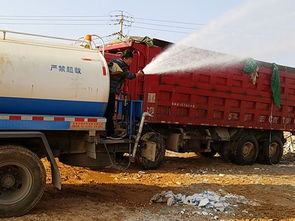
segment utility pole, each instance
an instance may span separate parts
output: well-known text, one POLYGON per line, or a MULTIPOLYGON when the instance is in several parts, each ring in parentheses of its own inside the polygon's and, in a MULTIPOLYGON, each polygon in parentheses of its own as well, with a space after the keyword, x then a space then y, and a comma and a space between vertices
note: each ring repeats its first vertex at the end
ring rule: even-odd
POLYGON ((124 35, 123 36, 123 31, 124 19, 124 15, 123 11, 120 11, 120 16, 119 23, 120 27, 119 34, 119 38, 122 39, 124 35))
POLYGON ((127 13, 124 14, 124 11, 120 10, 117 14, 113 15, 110 16, 116 18, 110 21, 116 22, 112 25, 119 25, 119 30, 116 34, 115 32, 114 35, 117 35, 119 40, 127 36, 125 35, 124 34, 124 27, 131 27, 131 26, 134 21, 132 16, 126 15, 127 13))

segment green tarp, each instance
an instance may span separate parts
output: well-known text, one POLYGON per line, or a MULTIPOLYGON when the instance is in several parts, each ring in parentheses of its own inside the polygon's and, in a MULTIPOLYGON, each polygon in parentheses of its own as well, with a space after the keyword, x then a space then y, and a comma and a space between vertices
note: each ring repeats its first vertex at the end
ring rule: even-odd
MULTIPOLYGON (((280 102, 280 78, 279 74, 278 65, 274 63, 273 65, 273 69, 271 79, 271 84, 272 96, 275 106, 277 106, 279 108, 281 107, 280 102)), ((258 66, 255 60, 251 58, 250 58, 245 61, 243 71, 249 75, 256 71, 258 66)))
POLYGON ((280 78, 279 74, 278 67, 274 62, 273 67, 273 69, 271 79, 271 86, 273 98, 274 104, 279 108, 281 107, 280 102, 280 78))
POLYGON ((250 58, 245 61, 243 71, 246 73, 250 75, 251 74, 254 72, 258 71, 257 70, 258 65, 257 64, 254 59, 250 58))

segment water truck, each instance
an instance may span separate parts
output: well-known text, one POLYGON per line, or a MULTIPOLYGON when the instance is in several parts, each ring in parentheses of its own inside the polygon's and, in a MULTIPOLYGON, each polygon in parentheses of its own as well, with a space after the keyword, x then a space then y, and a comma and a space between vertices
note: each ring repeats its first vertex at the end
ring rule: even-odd
POLYGON ((90 35, 80 40, 62 38, 1 30, 2 36, 0 40, 0 206, 0 217, 20 216, 30 211, 42 197, 46 182, 46 173, 41 159, 45 158, 50 162, 53 186, 61 190, 61 180, 55 157, 61 162, 70 165, 87 167, 93 169, 116 165, 116 160, 124 155, 128 155, 129 163, 136 162, 142 169, 157 169, 164 160, 166 149, 178 152, 187 152, 192 151, 210 158, 218 152, 225 160, 244 165, 259 162, 269 164, 277 164, 282 156, 284 139, 283 131, 294 131, 295 111, 295 69, 282 66, 275 73, 273 64, 256 61, 259 68, 258 78, 256 72, 245 74, 243 62, 227 66, 208 67, 182 73, 150 74, 125 83, 123 93, 117 97, 116 114, 114 118, 117 132, 121 134, 123 139, 113 140, 104 138, 106 120, 103 116, 108 102, 110 78, 107 61, 120 57, 120 52, 126 49, 134 49, 134 61, 130 71, 135 72, 142 69, 171 43, 156 39, 130 39, 110 44, 100 51, 93 43, 90 35), (279 74, 280 86, 279 106, 274 101, 271 86, 271 78, 279 74), (48 41, 35 40, 42 37, 48 41), (70 41, 75 44, 67 44, 63 41, 70 41), (10 37, 22 35, 21 38, 10 37))

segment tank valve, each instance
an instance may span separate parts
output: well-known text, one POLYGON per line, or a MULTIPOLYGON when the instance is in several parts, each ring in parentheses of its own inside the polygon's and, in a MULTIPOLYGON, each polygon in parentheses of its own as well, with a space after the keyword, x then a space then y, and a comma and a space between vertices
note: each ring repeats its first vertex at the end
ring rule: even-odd
POLYGON ((88 34, 83 38, 85 39, 85 43, 84 47, 90 49, 91 47, 92 35, 88 34))

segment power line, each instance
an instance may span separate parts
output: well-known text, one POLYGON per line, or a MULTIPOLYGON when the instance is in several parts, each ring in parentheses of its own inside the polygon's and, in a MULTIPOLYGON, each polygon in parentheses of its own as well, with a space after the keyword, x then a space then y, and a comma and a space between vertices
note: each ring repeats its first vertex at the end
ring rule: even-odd
MULTIPOLYGON (((112 16, 106 15, 33 15, 35 16, 27 15, 0 15, 0 18, 102 18, 115 17, 119 17, 120 15, 116 14, 118 15, 110 15, 112 16)), ((125 18, 129 18, 143 20, 160 22, 165 23, 177 23, 181 24, 198 25, 206 25, 202 23, 200 23, 186 22, 169 20, 165 20, 146 18, 136 17, 124 15, 125 18)), ((125 14, 127 13, 125 12, 124 12, 125 14)))
MULTIPOLYGON (((0 19, 5 20, 36 20, 45 21, 49 20, 70 21, 79 21, 81 20, 63 19, 51 19, 54 18, 107 18, 111 17, 111 18, 115 17, 117 21, 121 19, 122 14, 115 14, 117 15, 104 16, 106 15, 101 16, 93 15, 86 15, 88 16, 82 15, 66 15, 68 16, 60 15, 43 15, 37 16, 17 15, 13 15, 15 16, 9 15, 0 15, 0 19)), ((118 11, 122 13, 123 13, 124 21, 133 23, 135 19, 152 21, 159 22, 164 23, 162 22, 169 23, 189 24, 192 25, 203 25, 205 24, 195 23, 186 22, 167 20, 163 20, 144 18, 139 18, 126 15, 126 12, 122 11, 118 11)), ((137 23, 163 26, 166 24, 157 24, 151 23, 139 22, 137 23)), ((84 20, 87 21, 107 21, 105 20, 98 19, 92 20, 94 19, 90 20, 84 20)), ((174 26, 177 28, 180 26, 174 26)), ((181 27, 179 28, 183 28, 185 27, 181 27)))
POLYGON ((153 21, 165 23, 177 23, 181 24, 196 25, 204 25, 206 24, 200 23, 185 22, 179 21, 167 20, 151 19, 147 18, 133 17, 136 19, 142 20, 153 21))
MULTIPOLYGON (((11 21, 44 21, 63 22, 110 22, 108 21, 114 22, 118 22, 113 24, 113 25, 117 25, 120 24, 120 19, 112 20, 102 20, 98 19, 92 20, 84 20, 78 19, 80 20, 70 19, 39 19, 33 18, 26 19, 28 18, 23 19, 17 18, 0 18, 0 21, 6 20, 11 21)), ((185 29, 190 30, 194 30, 194 28, 185 27, 179 26, 167 25, 163 24, 159 24, 143 22, 134 22, 134 23, 143 24, 154 26, 168 27, 172 28, 185 29)), ((125 20, 125 22, 133 23, 133 22, 132 20, 125 20)), ((27 24, 25 23, 14 23, 17 24, 27 24)), ((123 25, 130 27, 131 25, 131 24, 129 25, 123 25)), ((37 24, 38 26, 38 23, 29 23, 32 24, 37 24)), ((9 24, 15 24, 13 23, 6 23, 9 24)), ((2 25, 3 23, 0 22, 2 25)))
MULTIPOLYGON (((90 24, 82 23, 70 23, 72 24, 66 23, 68 24, 64 23, 2 23, 0 22, 1 25, 28 25, 53 26, 98 26, 98 25, 102 26, 113 25, 111 24, 102 24, 94 23, 90 24)), ((131 27, 137 28, 149 30, 152 30, 166 32, 180 33, 185 34, 189 34, 189 32, 185 32, 170 30, 159 29, 146 27, 138 26, 133 26, 131 27)), ((123 32, 117 32, 112 35, 117 35, 123 37, 125 36, 121 33, 123 32)), ((126 26, 128 25, 124 25, 122 26, 126 26)))
POLYGON ((171 32, 176 33, 189 34, 189 32, 176 31, 172 30, 167 30, 161 29, 151 28, 139 26, 133 26, 131 27, 137 28, 149 30, 152 30, 166 32, 171 32))
MULTIPOLYGON (((123 31, 123 27, 132 27, 142 29, 160 31, 165 32, 169 32, 185 34, 189 34, 189 32, 185 32, 173 30, 166 30, 149 27, 137 26, 131 25, 134 23, 150 25, 166 27, 173 28, 177 28, 191 30, 195 30, 192 28, 179 26, 167 25, 163 24, 159 24, 144 22, 139 22, 132 20, 135 18, 132 16, 126 16, 128 15, 124 14, 124 11, 119 11, 119 14, 111 15, 111 17, 115 17, 116 19, 111 21, 117 22, 112 25, 119 25, 120 27, 120 29, 118 33, 116 33, 119 37, 120 38, 124 37, 123 31)), ((156 20, 152 19, 152 20, 157 21, 159 20, 156 20)), ((175 22, 178 23, 182 23, 180 22, 175 22)), ((191 24, 195 24, 196 25, 195 23, 191 23, 191 24)))
POLYGON ((0 22, 1 20, 18 21, 24 21, 22 20, 29 21, 81 21, 79 22, 84 21, 91 22, 91 21, 95 22, 96 21, 109 21, 111 20, 101 19, 90 19, 92 20, 86 19, 88 20, 82 19, 84 20, 78 19, 80 20, 72 19, 50 19, 34 18, 1 18, 0 16, 0 22))
POLYGON ((64 26, 71 25, 79 25, 83 26, 88 25, 86 26, 93 25, 110 25, 112 24, 107 24, 91 23, 93 24, 87 23, 89 24, 85 23, 1 23, 0 21, 0 24, 5 25, 49 25, 47 26, 54 25, 60 25, 64 26))
MULTIPOLYGON (((104 26, 113 25, 111 24, 106 24, 90 23, 92 24, 86 23, 2 23, 0 22, 1 25, 33 25, 50 26, 97 26, 99 25, 104 26)), ((137 28, 149 30, 153 30, 165 32, 181 33, 185 34, 189 34, 189 32, 185 32, 170 30, 166 30, 153 28, 138 26, 133 26, 131 27, 137 28)), ((123 37, 124 37, 123 32, 117 32, 111 35, 117 35, 123 37)), ((124 25, 122 26, 126 26, 128 25, 124 25)), ((129 24, 128 26, 130 27, 129 24)))
POLYGON ((71 17, 75 18, 86 17, 110 17, 108 16, 95 16, 97 15, 93 16, 89 16, 79 15, 81 16, 74 15, 76 16, 71 15, 67 16, 61 15, 52 15, 46 16, 48 15, 35 16, 31 16, 23 15, 25 16, 17 15, 13 15, 15 16, 9 15, 0 15, 0 17, 5 17, 10 18, 11 16, 11 18, 15 17, 26 18, 44 18, 49 17, 47 18, 54 17, 62 17, 66 18, 71 17))
POLYGON ((195 28, 184 27, 180 26, 167 25, 163 24, 157 24, 153 23, 139 22, 135 21, 135 23, 142 24, 150 25, 155 26, 169 27, 173 28, 186 29, 191 30, 195 30, 195 28))
POLYGON ((175 30, 176 29, 195 30, 195 28, 177 25, 172 24, 195 25, 205 25, 200 23, 187 22, 167 20, 154 19, 144 18, 137 18, 132 16, 126 12, 122 11, 115 11, 116 14, 111 15, 107 16, 103 15, 99 16, 95 15, 43 15, 39 16, 35 15, 34 16, 20 15, 15 16, 5 15, 0 15, 0 24, 5 25, 29 25, 54 26, 52 25, 61 26, 95 26, 99 25, 103 26, 112 25, 119 25, 119 31, 111 35, 116 35, 120 38, 125 37, 124 32, 124 27, 132 27, 141 29, 152 30, 156 31, 178 33, 185 34, 189 34, 189 32, 179 31, 181 30, 175 30), (156 28, 147 26, 154 26, 172 28, 175 29, 173 30, 156 28), (143 25, 136 26, 132 25, 134 23, 143 25), (111 18, 110 20, 102 19, 100 18, 107 18, 111 18), (33 21, 31 22, 17 22, 19 21, 33 21), (153 21, 151 22, 145 22, 140 20, 153 21), (45 21, 43 22, 32 22, 34 21, 45 21), (139 21, 134 21, 134 19, 139 19, 139 21), (5 22, 7 21, 16 21, 14 22, 5 22), (96 23, 98 22, 107 22, 105 23, 96 23), (106 23, 108 22, 114 22, 112 23, 106 23))

